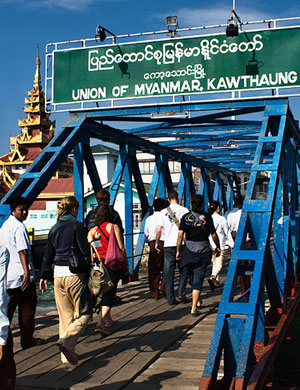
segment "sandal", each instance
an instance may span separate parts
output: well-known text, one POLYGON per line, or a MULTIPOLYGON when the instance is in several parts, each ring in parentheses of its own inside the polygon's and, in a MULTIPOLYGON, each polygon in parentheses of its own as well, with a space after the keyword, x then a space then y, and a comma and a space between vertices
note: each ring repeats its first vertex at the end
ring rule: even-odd
MULTIPOLYGON (((58 345, 59 348, 61 353, 65 356, 66 360, 72 365, 77 365, 78 363, 78 357, 76 353, 70 350, 70 349, 63 345, 58 345)), ((65 365, 67 363, 66 361, 65 365)))
POLYGON ((214 291, 216 287, 215 283, 216 279, 216 278, 215 276, 211 276, 208 280, 208 284, 209 284, 211 290, 214 291))
POLYGON ((104 324, 104 328, 109 328, 116 324, 117 322, 118 321, 111 320, 109 321, 105 321, 104 324))
POLYGON ((105 337, 110 335, 110 332, 103 328, 99 325, 97 323, 96 328, 96 332, 98 332, 103 336, 105 337))

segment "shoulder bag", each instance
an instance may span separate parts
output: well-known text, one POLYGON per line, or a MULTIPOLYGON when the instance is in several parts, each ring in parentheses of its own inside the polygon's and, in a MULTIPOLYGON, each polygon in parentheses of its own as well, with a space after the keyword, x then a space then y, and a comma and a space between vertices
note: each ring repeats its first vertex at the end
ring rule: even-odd
MULTIPOLYGON (((105 265, 110 269, 113 271, 117 271, 124 270, 126 265, 126 263, 124 255, 117 242, 114 230, 114 226, 112 223, 111 230, 108 244, 107 253, 105 259, 105 265)), ((100 227, 100 231, 104 233, 100 227)))
POLYGON ((77 226, 78 226, 79 222, 75 221, 73 228, 72 239, 72 243, 69 254, 69 268, 72 273, 77 274, 85 273, 87 274, 90 272, 91 268, 91 260, 89 256, 86 256, 82 254, 76 242, 76 238, 75 234, 77 226))
MULTIPOLYGON (((176 216, 173 212, 170 206, 166 208, 168 209, 167 210, 173 221, 176 225, 179 231, 180 223, 180 222, 176 216)), ((186 234, 184 231, 183 237, 183 241, 186 241, 186 234)))
POLYGON ((180 222, 176 216, 173 212, 170 206, 166 208, 168 209, 167 210, 173 221, 176 225, 179 230, 180 224, 180 222))
POLYGON ((97 311, 100 306, 101 301, 103 294, 112 289, 113 287, 113 283, 109 274, 99 255, 99 254, 95 246, 91 242, 91 258, 92 266, 89 279, 88 285, 91 292, 93 296, 93 306, 97 311), (98 260, 98 264, 94 260, 94 252, 98 260))

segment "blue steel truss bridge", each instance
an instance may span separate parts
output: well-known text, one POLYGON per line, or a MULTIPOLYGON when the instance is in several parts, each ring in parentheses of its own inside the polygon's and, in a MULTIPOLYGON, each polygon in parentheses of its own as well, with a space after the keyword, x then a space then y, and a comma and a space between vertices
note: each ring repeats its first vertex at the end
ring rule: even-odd
POLYGON ((232 255, 203 376, 199 388, 214 388, 222 355, 224 359, 224 382, 237 388, 260 388, 263 384, 262 373, 270 369, 276 351, 287 329, 299 299, 297 276, 299 252, 299 179, 300 170, 299 148, 300 134, 298 126, 291 113, 287 99, 269 99, 199 103, 183 102, 176 105, 155 106, 121 109, 110 109, 89 113, 72 113, 67 123, 24 174, 1 202, 2 215, 6 214, 10 197, 25 196, 32 203, 70 152, 74 149, 75 194, 81 205, 80 217, 83 218, 83 162, 85 162, 95 192, 102 188, 90 146, 90 140, 94 138, 117 144, 121 150, 110 189, 111 203, 115 200, 122 179, 125 185, 125 234, 131 273, 137 275, 144 244, 143 226, 156 195, 165 198, 166 191, 174 188, 168 163, 171 159, 181 162, 181 174, 177 190, 182 203, 188 208, 191 195, 198 193, 203 194, 206 206, 211 200, 220 200, 223 212, 232 209, 234 196, 239 195, 238 172, 248 172, 250 178, 243 206, 241 219, 232 255), (146 193, 136 154, 138 150, 153 154, 155 163, 150 189, 146 193), (133 244, 133 200, 132 196, 133 180, 141 202, 143 221, 136 248, 133 244), (251 286, 242 297, 238 292, 238 279, 239 275, 250 275, 251 286), (143 125, 129 130, 120 130, 115 125, 116 121, 143 125), (192 173, 194 166, 201 172, 199 182, 195 182, 192 173), (171 111, 180 113, 189 112, 188 117, 182 118, 168 115, 171 111), (156 137, 164 137, 164 142, 155 142, 156 137), (266 190, 263 194, 258 191, 262 184, 266 190), (266 309, 266 299, 270 302, 266 309), (250 246, 246 244, 250 237, 250 246))
MULTIPOLYGON (((203 195, 206 208, 211 200, 219 200, 223 214, 232 209, 234 198, 240 196, 239 173, 246 173, 249 179, 240 222, 231 258, 204 371, 199 389, 229 388, 234 389, 263 389, 267 373, 271 371, 276 352, 285 335, 299 300, 299 236, 300 130, 290 110, 288 97, 276 96, 237 99, 234 91, 231 100, 218 100, 198 101, 181 97, 169 102, 150 103, 137 105, 101 106, 95 105, 93 110, 72 109, 66 123, 0 203, 0 217, 8 216, 10 199, 17 196, 25 196, 30 205, 45 187, 58 168, 72 151, 74 156, 74 178, 75 196, 80 201, 79 219, 83 220, 84 203, 83 184, 83 163, 85 163, 94 191, 100 190, 102 186, 90 146, 92 138, 113 143, 119 147, 119 156, 110 187, 111 204, 114 204, 122 179, 125 190, 125 242, 129 260, 131 274, 137 276, 145 242, 143 232, 144 224, 156 196, 165 198, 168 191, 174 188, 169 167, 169 161, 178 161, 181 165, 180 179, 177 188, 180 202, 189 208, 191 196, 198 193, 203 195), (151 154, 155 163, 150 187, 146 190, 137 157, 138 151, 151 154), (142 217, 141 229, 135 247, 133 239, 133 186, 135 186, 141 203, 142 217), (240 295, 238 277, 246 275, 250 280, 250 287, 244 294, 240 295), (217 383, 221 359, 225 359, 222 383, 217 383), (193 174, 197 169, 199 180, 193 174)), ((237 47, 254 49, 254 40, 261 47, 261 39, 255 32, 237 47)), ((260 64, 253 54, 246 69, 257 74, 260 64)), ((286 84, 297 82, 295 70, 286 75, 286 84)), ((129 78, 129 68, 120 66, 119 75, 129 78)), ((297 43, 298 29, 293 32, 297 43)), ((98 59, 97 71, 101 70, 101 64, 98 59)), ((79 41, 85 50, 86 41, 79 41)), ((61 88, 61 96, 66 92, 61 88)), ((200 86, 200 81, 193 85, 200 86)), ((105 93, 104 87, 100 92, 105 93)))

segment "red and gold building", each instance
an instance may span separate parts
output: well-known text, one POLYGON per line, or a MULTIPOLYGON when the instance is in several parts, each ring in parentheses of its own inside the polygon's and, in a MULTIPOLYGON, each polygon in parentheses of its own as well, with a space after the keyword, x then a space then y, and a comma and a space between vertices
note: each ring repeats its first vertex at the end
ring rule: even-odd
MULTIPOLYGON (((24 111, 27 116, 25 119, 19 119, 18 125, 21 129, 21 133, 15 137, 10 137, 10 149, 8 154, 0 157, 0 199, 8 192, 18 179, 30 166, 40 153, 48 144, 54 136, 55 122, 50 120, 50 114, 46 113, 45 108, 45 95, 41 84, 40 65, 40 59, 37 55, 36 64, 36 69, 32 91, 28 91, 28 98, 25 98, 25 104, 24 111)), ((65 196, 74 195, 73 174, 73 163, 71 159, 67 159, 56 173, 31 207, 31 209, 46 209, 46 201, 55 201, 65 196)))

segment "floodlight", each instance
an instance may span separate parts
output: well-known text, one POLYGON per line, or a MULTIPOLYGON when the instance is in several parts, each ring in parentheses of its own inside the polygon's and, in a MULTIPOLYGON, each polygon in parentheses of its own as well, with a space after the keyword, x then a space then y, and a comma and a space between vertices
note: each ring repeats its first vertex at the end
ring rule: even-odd
POLYGON ((106 39, 106 35, 105 31, 101 25, 98 25, 96 29, 96 36, 99 37, 99 38, 101 42, 105 40, 106 39))
POLYGON ((241 19, 239 17, 236 12, 234 8, 233 8, 231 13, 232 15, 230 19, 228 20, 228 24, 226 28, 226 36, 229 37, 234 37, 239 35, 239 27, 243 26, 242 25, 241 19))
POLYGON ((175 29, 178 28, 178 20, 177 16, 167 16, 166 19, 166 23, 168 28, 170 29, 170 27, 175 28, 175 29))
POLYGON ((115 34, 114 34, 108 30, 104 27, 99 24, 96 29, 96 32, 95 39, 99 38, 102 43, 106 38, 106 33, 108 33, 112 36, 113 42, 114 43, 116 43, 116 38, 115 34))
POLYGON ((228 26, 226 28, 226 36, 229 37, 234 37, 239 35, 238 26, 238 25, 234 19, 230 19, 229 21, 228 19, 228 26))
POLYGON ((166 24, 169 32, 171 32, 171 36, 172 38, 175 37, 176 30, 178 29, 178 20, 177 16, 167 16, 166 19, 166 24))

